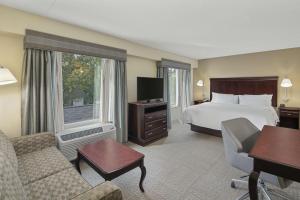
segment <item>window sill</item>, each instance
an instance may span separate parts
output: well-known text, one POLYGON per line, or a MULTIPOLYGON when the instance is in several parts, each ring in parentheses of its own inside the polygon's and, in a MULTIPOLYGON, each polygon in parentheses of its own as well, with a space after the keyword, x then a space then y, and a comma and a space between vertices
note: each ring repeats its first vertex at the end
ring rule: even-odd
POLYGON ((93 120, 89 120, 77 122, 66 124, 64 126, 64 130, 75 128, 82 127, 95 124, 100 123, 100 120, 95 119, 93 120))

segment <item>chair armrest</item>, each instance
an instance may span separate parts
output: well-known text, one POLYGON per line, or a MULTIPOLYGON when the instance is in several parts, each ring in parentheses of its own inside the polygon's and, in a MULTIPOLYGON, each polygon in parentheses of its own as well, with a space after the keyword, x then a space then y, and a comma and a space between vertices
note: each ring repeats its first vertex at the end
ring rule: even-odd
POLYGON ((122 193, 120 189, 115 185, 108 181, 106 181, 106 182, 99 185, 73 198, 72 200, 122 200, 122 193))
POLYGON ((20 155, 36 151, 49 147, 57 145, 56 144, 55 137, 53 133, 47 132, 42 132, 44 133, 39 133, 31 135, 26 136, 22 136, 13 138, 10 139, 13 145, 17 155, 20 155))

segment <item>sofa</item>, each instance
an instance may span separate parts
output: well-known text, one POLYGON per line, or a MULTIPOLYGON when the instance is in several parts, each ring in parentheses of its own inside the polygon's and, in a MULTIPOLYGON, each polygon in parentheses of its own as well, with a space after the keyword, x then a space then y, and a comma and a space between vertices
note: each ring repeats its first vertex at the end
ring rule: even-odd
POLYGON ((48 133, 42 133, 14 138, 9 139, 4 133, 0 131, 0 199, 11 200, 65 200, 69 199, 76 200, 122 200, 122 195, 121 190, 110 182, 105 182, 95 187, 93 187, 86 182, 75 169, 71 163, 64 157, 56 147, 55 135, 48 133))

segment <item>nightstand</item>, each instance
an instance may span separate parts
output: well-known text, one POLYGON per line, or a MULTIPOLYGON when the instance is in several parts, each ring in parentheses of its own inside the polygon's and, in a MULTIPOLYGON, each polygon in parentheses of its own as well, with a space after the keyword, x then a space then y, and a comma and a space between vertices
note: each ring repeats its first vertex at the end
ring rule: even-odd
POLYGON ((209 100, 205 99, 207 100, 194 100, 194 105, 200 104, 205 102, 209 102, 209 100))
POLYGON ((299 129, 299 122, 300 108, 294 107, 279 107, 279 113, 280 123, 280 127, 284 127, 288 128, 299 129))

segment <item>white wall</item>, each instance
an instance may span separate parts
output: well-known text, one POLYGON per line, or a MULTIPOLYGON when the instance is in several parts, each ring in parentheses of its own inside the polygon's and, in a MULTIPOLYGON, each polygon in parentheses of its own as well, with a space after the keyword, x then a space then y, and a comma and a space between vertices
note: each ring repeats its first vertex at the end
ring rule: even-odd
POLYGON ((123 39, 77 26, 76 26, 61 22, 48 18, 25 12, 0 5, 0 32, 11 33, 24 36, 26 29, 31 29, 52 34, 63 36, 86 41, 103 45, 119 48, 126 49, 128 54, 131 55, 149 59, 154 60, 161 60, 161 58, 171 59, 176 60, 183 62, 190 63, 195 69, 198 65, 197 60, 178 55, 164 51, 148 47, 123 39))
POLYGON ((0 64, 8 68, 14 74, 18 81, 16 84, 13 84, 4 86, 0 86, 0 130, 2 130, 6 133, 11 137, 20 135, 21 125, 21 86, 20 82, 21 78, 21 70, 23 54, 23 47, 22 49, 23 41, 23 37, 17 35, 9 34, 0 34, 0 64))
POLYGON ((201 98, 202 94, 201 89, 195 85, 197 80, 201 79, 205 81, 205 96, 209 98, 209 88, 210 90, 209 78, 228 77, 239 77, 272 76, 279 76, 278 87, 278 105, 283 103, 282 98, 284 95, 284 89, 280 85, 281 80, 285 77, 290 78, 294 86, 288 89, 290 99, 287 103, 288 106, 300 106, 300 48, 291 48, 293 49, 288 49, 264 52, 232 56, 204 60, 200 60, 198 69, 194 69, 194 96, 197 98, 201 98))
POLYGON ((128 102, 133 102, 137 101, 137 77, 156 77, 156 70, 157 72, 156 65, 156 61, 142 58, 133 56, 128 56, 127 65, 127 76, 128 96, 128 102))

